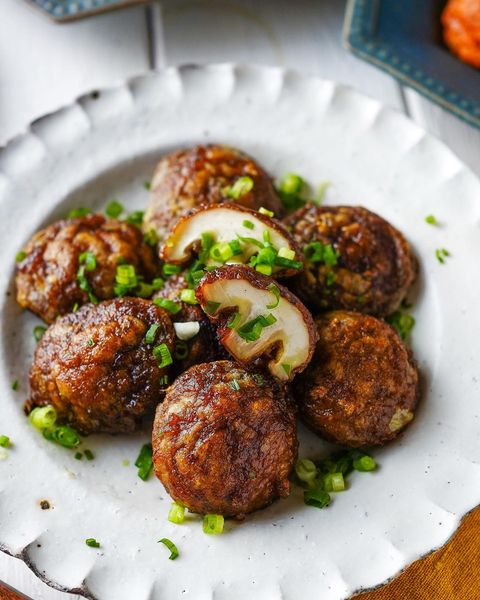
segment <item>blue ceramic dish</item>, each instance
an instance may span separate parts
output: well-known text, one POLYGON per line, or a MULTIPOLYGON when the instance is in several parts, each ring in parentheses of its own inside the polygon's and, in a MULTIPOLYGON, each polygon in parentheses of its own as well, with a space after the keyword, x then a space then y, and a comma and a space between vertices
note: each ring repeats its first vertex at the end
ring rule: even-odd
POLYGON ((344 35, 347 46, 355 54, 388 72, 404 84, 409 86, 469 123, 480 128, 480 71, 461 62, 443 45, 440 18, 446 0, 349 0, 347 8, 344 35))
POLYGON ((116 9, 129 7, 138 4, 145 4, 151 0, 29 0, 32 4, 46 12, 49 16, 58 21, 69 21, 116 9))

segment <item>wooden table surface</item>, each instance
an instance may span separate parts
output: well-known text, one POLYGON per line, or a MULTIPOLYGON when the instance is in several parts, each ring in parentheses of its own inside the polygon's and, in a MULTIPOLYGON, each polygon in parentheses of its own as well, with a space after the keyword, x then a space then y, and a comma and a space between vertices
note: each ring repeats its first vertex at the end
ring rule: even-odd
MULTIPOLYGON (((32 120, 65 104, 86 91, 111 85, 123 78, 167 65, 231 61, 284 66, 318 74, 350 85, 409 115, 413 120, 445 142, 462 160, 480 175, 480 133, 411 90, 401 86, 384 73, 350 55, 342 45, 341 33, 345 1, 338 0, 168 0, 145 7, 133 8, 63 25, 54 24, 23 0, 1 0, 0 15, 0 145, 24 130, 32 120)), ((37 600, 79 600, 76 596, 68 595, 49 588, 35 577, 22 562, 0 553, 0 579, 37 600)))

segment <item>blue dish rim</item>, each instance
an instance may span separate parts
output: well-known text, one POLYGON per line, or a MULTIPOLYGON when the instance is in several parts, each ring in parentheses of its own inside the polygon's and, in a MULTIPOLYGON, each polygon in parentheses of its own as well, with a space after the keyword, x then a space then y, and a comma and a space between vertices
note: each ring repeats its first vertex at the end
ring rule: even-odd
POLYGON ((404 84, 414 89, 427 98, 471 125, 480 128, 480 105, 462 94, 446 86, 441 82, 397 54, 394 48, 377 40, 373 34, 374 23, 371 17, 375 8, 374 3, 379 0, 348 0, 344 25, 343 37, 348 49, 356 55, 382 69, 404 84))
POLYGON ((106 12, 128 8, 138 5, 150 3, 153 0, 97 0, 96 4, 90 1, 86 7, 81 0, 28 0, 33 7, 42 11, 58 23, 62 23, 85 18, 101 14, 106 12), (75 5, 77 9, 73 12, 68 10, 70 5, 75 5))

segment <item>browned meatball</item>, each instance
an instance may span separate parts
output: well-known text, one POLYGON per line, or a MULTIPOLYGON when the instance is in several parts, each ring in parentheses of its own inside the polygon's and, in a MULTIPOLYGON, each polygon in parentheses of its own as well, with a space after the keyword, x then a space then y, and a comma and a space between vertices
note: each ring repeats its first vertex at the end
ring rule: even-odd
POLYGON ((382 218, 362 207, 338 206, 317 206, 309 204, 288 217, 285 222, 289 226, 296 241, 304 248, 306 261, 304 270, 292 284, 294 290, 308 305, 317 310, 342 308, 380 316, 385 316, 395 311, 406 296, 417 274, 417 263, 411 252, 409 245, 401 233, 382 218))
POLYGON ((49 327, 37 346, 30 374, 31 397, 28 406, 51 404, 56 408, 60 421, 69 423, 80 432, 86 434, 95 432, 126 433, 136 430, 140 425, 143 417, 152 411, 163 396, 162 378, 169 373, 169 366, 159 369, 159 356, 153 349, 163 344, 173 353, 174 341, 174 329, 168 314, 148 300, 137 298, 123 298, 104 302, 97 305, 87 304, 76 312, 62 317, 49 327), (153 343, 147 343, 146 333, 153 324, 158 324, 153 343))
POLYGON ((315 354, 308 368, 293 381, 293 388, 302 418, 310 428, 328 440, 348 446, 357 447, 382 444, 396 437, 413 418, 419 395, 419 377, 413 357, 394 330, 386 323, 371 316, 345 311, 333 311, 322 315, 316 319, 319 337, 315 354))
POLYGON ((18 264, 16 278, 18 304, 38 315, 48 323, 52 323, 58 316, 70 312, 75 304, 82 304, 89 301, 89 293, 81 289, 78 275, 80 254, 88 252, 94 255, 96 264, 93 270, 84 270, 84 274, 92 294, 100 300, 113 298, 117 264, 122 261, 134 266, 137 274, 149 281, 156 276, 157 268, 153 251, 144 241, 140 229, 130 224, 96 214, 73 219, 59 221, 36 233, 24 248, 26 258, 18 264))
POLYGON ((297 454, 296 426, 293 408, 282 387, 269 377, 250 372, 231 361, 219 361, 194 366, 178 378, 168 390, 164 403, 157 408, 153 432, 153 460, 156 474, 172 497, 191 511, 202 514, 212 513, 239 517, 267 505, 277 498, 287 496, 289 492, 289 475, 297 454))
POLYGON ((162 298, 172 301, 181 306, 181 311, 171 315, 173 323, 199 323, 199 332, 188 340, 176 340, 176 357, 173 368, 176 374, 180 374, 193 365, 226 357, 226 352, 219 343, 213 326, 199 304, 192 305, 181 301, 180 297, 182 290, 188 289, 188 284, 185 278, 185 274, 178 274, 170 277, 166 280, 164 286, 154 295, 153 299, 162 298), (184 351, 189 351, 185 358, 182 358, 184 351))
POLYGON ((220 145, 206 145, 178 151, 163 157, 157 166, 152 180, 150 204, 145 214, 144 225, 145 230, 155 229, 161 240, 167 235, 175 223, 187 210, 202 204, 211 204, 233 199, 227 196, 225 190, 233 185, 240 177, 249 176, 253 181, 253 189, 234 201, 257 211, 261 206, 272 211, 280 218, 283 214, 283 206, 275 191, 271 179, 263 169, 249 157, 236 149, 220 145))

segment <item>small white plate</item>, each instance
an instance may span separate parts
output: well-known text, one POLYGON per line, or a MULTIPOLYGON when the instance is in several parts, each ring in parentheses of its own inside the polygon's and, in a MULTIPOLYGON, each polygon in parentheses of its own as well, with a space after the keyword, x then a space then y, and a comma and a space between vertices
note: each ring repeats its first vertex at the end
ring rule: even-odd
MULTIPOLYGON (((81 97, 76 103, 40 120, 0 152, 0 244, 4 266, 0 272, 2 346, 1 355, 1 434, 10 435, 14 445, 0 465, 0 547, 26 561, 40 577, 56 587, 103 600, 155 600, 179 598, 227 600, 336 600, 389 579, 415 559, 444 543, 453 534, 464 514, 480 502, 479 334, 480 182, 451 152, 405 117, 352 90, 318 78, 272 68, 223 65, 170 69, 126 82, 115 89, 81 97), (169 498, 154 477, 143 483, 132 464, 146 436, 91 436, 85 444, 97 455, 92 462, 74 460, 74 453, 45 441, 29 424, 21 409, 28 392, 27 376, 34 346, 32 329, 37 320, 17 307, 14 297, 15 254, 36 230, 80 205, 100 208, 114 196, 130 208, 145 207, 148 195, 143 186, 160 155, 180 146, 213 141, 231 144, 247 151, 277 177, 290 170, 301 174, 314 185, 329 179, 328 203, 361 204, 379 213, 406 234, 419 258, 421 272, 415 300, 413 345, 423 377, 423 397, 415 421, 401 440, 374 453, 381 467, 375 474, 351 474, 349 491, 336 495, 330 508, 322 510, 304 506, 299 488, 288 499, 248 517, 243 524, 227 523, 223 536, 205 536, 198 518, 178 527, 167 521, 169 498), (182 556, 169 562, 167 549, 156 541, 165 536, 174 540, 182 556), (436 248, 446 248, 452 254, 442 266, 435 258, 436 248), (84 540, 92 536, 102 543, 98 550, 87 547, 84 540), (424 223, 429 213, 438 217, 438 228, 424 223), (39 502, 47 498, 52 509, 41 510, 39 502), (12 380, 20 381, 19 391, 11 391, 12 380)), ((301 428, 301 456, 321 457, 328 446, 301 428)))

